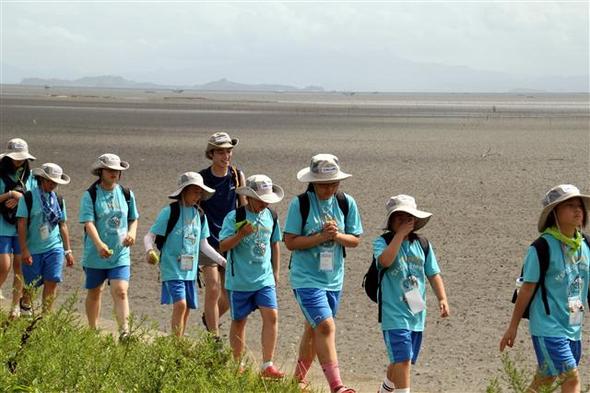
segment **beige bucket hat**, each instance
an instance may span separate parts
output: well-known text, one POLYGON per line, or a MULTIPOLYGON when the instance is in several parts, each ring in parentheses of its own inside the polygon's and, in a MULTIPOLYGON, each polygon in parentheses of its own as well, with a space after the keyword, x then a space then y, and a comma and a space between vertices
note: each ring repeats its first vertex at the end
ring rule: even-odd
POLYGON ((431 213, 417 209, 417 205, 413 197, 405 194, 401 194, 390 197, 386 204, 387 215, 382 228, 385 230, 389 229, 389 221, 392 214, 399 211, 408 213, 416 218, 416 222, 413 230, 418 230, 426 225, 433 213, 431 213))
POLYGON ((0 155, 0 159, 6 156, 14 160, 20 161, 23 160, 35 160, 36 158, 30 154, 27 142, 25 140, 18 138, 14 138, 9 140, 7 144, 6 152, 0 155))
POLYGON ((297 179, 301 182, 312 183, 329 183, 346 179, 352 176, 352 175, 342 172, 340 168, 338 157, 331 154, 318 154, 313 156, 309 167, 300 170, 297 175, 297 179))
POLYGON ((225 132, 216 132, 209 137, 206 152, 207 153, 213 150, 218 149, 229 148, 233 148, 238 145, 240 139, 236 138, 231 138, 229 134, 225 132))
POLYGON ((110 169, 114 170, 123 171, 128 170, 130 166, 128 162, 122 161, 118 155, 110 153, 106 153, 98 157, 97 161, 93 164, 91 169, 91 173, 96 176, 100 176, 100 169, 110 169))
POLYGON ((538 231, 542 232, 545 230, 548 217, 557 205, 569 199, 576 198, 581 198, 587 212, 590 207, 590 196, 581 194, 579 189, 575 186, 570 184, 563 184, 551 188, 545 195, 542 201, 543 209, 539 218, 538 225, 538 231))
POLYGON ((204 192, 200 200, 206 200, 210 198, 215 192, 215 190, 206 186, 202 177, 199 173, 193 172, 185 172, 180 175, 178 182, 178 186, 177 190, 170 194, 169 193, 169 198, 174 199, 178 199, 184 188, 190 185, 195 185, 201 188, 204 192))
POLYGON ((32 169, 32 175, 42 177, 58 184, 64 185, 70 183, 70 177, 64 173, 62 169, 59 165, 52 163, 46 163, 40 166, 42 167, 32 169))
POLYGON ((253 175, 247 178, 245 186, 236 189, 236 193, 247 197, 251 197, 269 204, 280 202, 284 196, 284 191, 280 186, 273 184, 272 180, 267 175, 253 175))

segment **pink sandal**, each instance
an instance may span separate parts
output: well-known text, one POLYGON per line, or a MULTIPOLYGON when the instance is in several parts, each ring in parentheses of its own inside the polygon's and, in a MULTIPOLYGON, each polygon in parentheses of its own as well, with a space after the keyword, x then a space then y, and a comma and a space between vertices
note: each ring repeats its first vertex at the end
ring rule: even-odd
POLYGON ((356 390, 353 389, 345 386, 341 386, 332 393, 356 393, 356 390))

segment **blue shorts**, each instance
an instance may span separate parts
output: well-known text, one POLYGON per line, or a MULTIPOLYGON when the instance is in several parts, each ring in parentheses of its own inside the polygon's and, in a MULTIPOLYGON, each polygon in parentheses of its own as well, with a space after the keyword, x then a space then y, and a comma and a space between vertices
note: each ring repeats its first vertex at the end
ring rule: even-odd
POLYGON ((308 323, 314 328, 315 328, 323 321, 329 318, 333 318, 336 316, 339 306, 341 291, 330 291, 314 288, 299 288, 293 290, 296 299, 308 323))
POLYGON ((248 317, 248 315, 260 307, 275 309, 278 308, 275 286, 266 286, 256 291, 237 291, 227 290, 231 317, 232 320, 242 320, 248 317))
POLYGON ((31 266, 22 262, 22 271, 25 283, 25 285, 31 285, 32 282, 36 286, 42 286, 44 281, 56 282, 58 283, 62 281, 62 273, 64 262, 64 250, 60 247, 48 251, 44 253, 36 254, 32 255, 33 262, 31 266))
POLYGON ((18 255, 21 254, 20 246, 18 240, 18 236, 0 236, 0 254, 14 254, 18 255))
POLYGON ((538 373, 542 375, 551 376, 557 376, 563 373, 577 368, 581 357, 582 348, 581 347, 581 341, 572 341, 565 337, 550 337, 532 336, 533 345, 538 361, 538 373))
POLYGON ((197 296, 195 286, 195 280, 170 280, 162 282, 161 299, 161 304, 173 304, 179 301, 185 300, 189 309, 196 309, 198 304, 197 296))
POLYGON ((101 286, 106 279, 110 285, 110 280, 118 280, 129 281, 130 277, 130 268, 129 264, 124 266, 120 266, 108 269, 98 269, 94 268, 84 267, 84 271, 86 275, 85 286, 86 289, 93 289, 101 286))
POLYGON ((405 329, 392 329, 390 330, 384 330, 383 335, 390 363, 395 363, 404 362, 410 360, 412 364, 415 364, 418 357, 421 346, 422 338, 422 332, 412 331, 405 329))

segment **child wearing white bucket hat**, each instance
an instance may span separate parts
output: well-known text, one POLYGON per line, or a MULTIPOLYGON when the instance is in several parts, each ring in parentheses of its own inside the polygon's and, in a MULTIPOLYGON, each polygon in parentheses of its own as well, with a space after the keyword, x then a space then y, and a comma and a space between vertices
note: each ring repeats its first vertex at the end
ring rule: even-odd
POLYGON ((79 222, 84 225, 84 253, 82 261, 85 275, 86 301, 86 315, 91 329, 96 329, 99 322, 103 287, 106 280, 109 284, 119 331, 119 339, 126 340, 129 334, 128 322, 129 312, 128 290, 131 271, 130 266, 131 260, 130 249, 135 243, 139 215, 134 192, 119 184, 122 172, 129 169, 129 163, 120 159, 118 155, 107 153, 98 157, 91 167, 90 173, 99 178, 82 194, 79 213, 79 222))
POLYGON ((172 333, 180 337, 184 335, 190 311, 197 308, 198 301, 195 284, 198 274, 198 266, 199 252, 203 253, 220 265, 225 265, 225 259, 212 248, 207 241, 209 234, 209 229, 206 216, 199 210, 198 203, 211 197, 215 191, 204 184, 202 176, 194 172, 187 172, 180 175, 177 189, 168 196, 175 201, 162 209, 144 240, 146 252, 146 260, 151 264, 159 264, 161 282, 161 304, 173 304, 171 320, 172 333))
POLYGON ((546 194, 542 202, 543 207, 538 221, 537 228, 541 235, 529 248, 525 257, 522 275, 517 282, 519 286, 510 323, 500 342, 500 351, 515 344, 518 327, 521 320, 528 312, 529 328, 538 362, 538 370, 528 391, 537 391, 559 379, 562 392, 581 392, 581 379, 578 366, 581 358, 582 346, 581 336, 584 317, 590 300, 588 285, 590 278, 589 270, 590 248, 587 235, 583 234, 582 230, 587 224, 590 205, 590 196, 581 194, 578 188, 568 183, 551 188, 546 194))
MULTIPOLYGON (((208 138, 205 154, 211 162, 210 166, 200 171, 206 185, 215 190, 215 194, 209 199, 199 204, 207 217, 210 233, 210 244, 219 251, 219 236, 225 216, 239 206, 246 204, 246 198, 235 193, 237 188, 244 185, 245 181, 244 173, 236 166, 232 164, 234 148, 238 145, 239 139, 231 136, 225 132, 216 132, 208 138)), ((202 315, 202 321, 209 332, 215 337, 219 337, 219 321, 221 317, 229 308, 226 290, 224 289, 225 269, 219 265, 205 255, 199 256, 199 262, 205 285, 204 313, 202 315)))
POLYGON ((230 342, 235 360, 241 360, 245 346, 245 331, 247 319, 250 313, 259 308, 262 318, 262 349, 263 363, 261 367, 261 376, 267 378, 283 378, 284 374, 275 367, 272 362, 278 333, 278 309, 276 293, 276 286, 278 282, 280 263, 280 242, 282 237, 280 227, 276 213, 268 208, 269 204, 280 202, 284 196, 283 189, 277 185, 266 175, 252 175, 246 181, 245 186, 238 188, 236 192, 247 198, 248 204, 231 212, 225 217, 220 235, 220 250, 228 253, 228 271, 224 285, 228 292, 232 322, 230 330, 230 342))
POLYGON ((444 318, 450 314, 444 285, 434 251, 428 240, 414 233, 427 224, 432 214, 418 209, 414 198, 404 194, 390 197, 386 204, 387 215, 382 228, 387 231, 373 241, 373 253, 379 276, 378 302, 381 327, 390 362, 386 375, 378 393, 397 392, 408 393, 410 389, 410 380, 411 364, 415 364, 420 350, 426 317, 426 280, 428 280, 438 299, 440 316, 444 318))
POLYGON ((310 165, 298 172, 297 179, 301 182, 309 184, 307 191, 293 199, 289 206, 284 230, 285 234, 284 239, 286 247, 292 251, 289 278, 297 301, 305 318, 304 332, 301 338, 297 363, 294 378, 304 387, 307 383, 305 379, 316 354, 332 393, 352 393, 356 391, 344 385, 341 380, 336 351, 334 318, 337 314, 344 277, 345 247, 350 248, 358 246, 363 231, 360 217, 355 200, 350 196, 338 191, 340 182, 352 176, 341 170, 338 158, 331 154, 319 154, 312 157, 310 165))
MULTIPOLYGON (((28 191, 19 200, 17 212, 19 241, 22 252, 22 268, 25 286, 43 286, 43 312, 50 311, 57 292, 57 286, 62 280, 62 272, 65 258, 67 267, 72 267, 75 261, 71 249, 68 228, 66 222, 67 217, 65 201, 54 192, 59 185, 65 185, 70 183, 70 179, 56 163, 45 163, 41 167, 32 169, 32 175, 36 178, 38 187, 28 191)), ((31 307, 31 294, 26 289, 22 300, 23 308, 31 307)))
POLYGON ((19 304, 22 295, 23 281, 21 267, 21 254, 16 225, 17 220, 16 216, 18 201, 26 191, 36 187, 35 177, 31 175, 30 164, 36 158, 30 154, 27 142, 19 138, 13 138, 7 142, 6 151, 0 155, 0 289, 5 281, 12 265, 14 273, 13 285, 12 302, 10 313, 10 318, 17 318, 21 312, 19 304))

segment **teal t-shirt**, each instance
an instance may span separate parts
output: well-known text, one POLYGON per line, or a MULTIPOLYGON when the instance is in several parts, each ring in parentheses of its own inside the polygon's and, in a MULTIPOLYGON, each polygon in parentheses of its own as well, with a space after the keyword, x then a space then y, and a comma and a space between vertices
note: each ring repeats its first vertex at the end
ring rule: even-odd
MULTIPOLYGON (((335 291, 341 290, 344 276, 344 266, 343 247, 336 242, 330 242, 318 246, 302 250, 294 250, 291 254, 291 268, 289 272, 292 289, 305 288, 315 288, 324 290, 335 291), (320 255, 321 251, 332 251, 332 269, 321 269, 320 262, 320 255)), ((310 202, 310 208, 305 227, 301 230, 302 220, 297 196, 290 203, 284 228, 284 232, 296 235, 308 236, 321 231, 323 227, 322 219, 327 215, 336 220, 340 232, 360 236, 363 232, 361 220, 355 200, 350 196, 346 194, 349 210, 345 224, 344 216, 334 196, 324 201, 319 201, 314 192, 307 192, 310 202)))
MULTIPOLYGON (((198 261, 200 241, 209 237, 209 230, 206 216, 202 215, 202 220, 196 209, 192 207, 181 206, 178 220, 174 227, 168 236, 162 248, 160 256, 160 272, 162 281, 179 280, 191 281, 196 279, 198 270, 198 261), (192 260, 190 264, 182 264, 182 255, 188 256, 192 256, 192 260)), ((169 204, 161 210, 155 222, 149 231, 155 234, 164 236, 166 231, 171 212, 169 204)))
MULTIPOLYGON (((530 335, 549 337, 565 337, 571 340, 581 340, 582 325, 570 325, 569 320, 568 297, 579 296, 581 301, 585 304, 588 293, 590 250, 585 242, 575 256, 568 257, 567 250, 562 250, 562 243, 549 234, 543 234, 549 245, 549 264, 545 279, 545 284, 550 312, 550 316, 546 314, 542 300, 541 291, 537 291, 531 302, 529 320, 530 335), (579 285, 578 277, 583 285, 579 285)), ((538 282, 540 274, 540 268, 536 249, 530 246, 524 261, 523 278, 525 282, 534 283, 538 282)))
MULTIPOLYGON (((225 289, 239 291, 255 291, 267 286, 275 286, 271 257, 271 244, 282 241, 282 237, 279 220, 273 231, 273 219, 270 210, 265 209, 257 215, 246 208, 246 220, 256 227, 255 232, 243 238, 238 245, 228 252, 228 258, 225 279, 225 289)), ((220 241, 236 234, 236 210, 228 213, 223 222, 219 237, 220 241)))
MULTIPOLYGON (((17 236, 17 232, 16 225, 11 224, 7 222, 0 213, 0 236, 17 236)), ((37 182, 32 174, 30 174, 25 185, 26 190, 31 190, 37 186, 37 182)), ((0 177, 0 194, 6 193, 4 181, 0 177)), ((17 179, 17 175, 11 177, 15 180, 17 179)))
POLYGON ((117 267, 130 265, 130 248, 122 246, 122 240, 127 234, 129 221, 137 220, 139 216, 136 206, 136 200, 131 190, 129 207, 120 185, 116 185, 114 189, 109 192, 96 184, 96 201, 94 207, 89 192, 85 191, 82 196, 80 204, 79 217, 79 223, 94 222, 100 238, 114 253, 108 258, 101 258, 91 238, 85 234, 84 239, 84 251, 82 261, 84 267, 99 269, 109 269, 117 267))
MULTIPOLYGON (((32 190, 32 202, 30 220, 27 230, 27 246, 31 254, 40 254, 58 248, 63 248, 62 238, 59 229, 59 225, 56 225, 52 228, 48 227, 42 208, 40 196, 41 191, 38 187, 32 190), (44 233, 47 237, 43 239, 44 233), (44 229, 47 228, 48 234, 44 229)), ((26 218, 29 216, 27 207, 24 196, 18 200, 17 217, 26 218)), ((66 208, 66 204, 64 199, 60 218, 60 222, 65 222, 67 219, 66 208)), ((46 197, 49 198, 49 193, 46 193, 46 197)))
MULTIPOLYGON (((413 315, 404 298, 404 293, 412 288, 408 283, 407 278, 411 275, 417 278, 418 290, 426 301, 426 279, 440 273, 440 271, 434 251, 431 244, 427 259, 418 239, 412 241, 404 240, 392 265, 390 265, 385 274, 381 285, 382 297, 382 330, 403 329, 419 332, 424 330, 426 310, 413 315)), ((383 268, 377 260, 388 246, 385 240, 380 236, 373 241, 373 250, 378 270, 383 268)))

